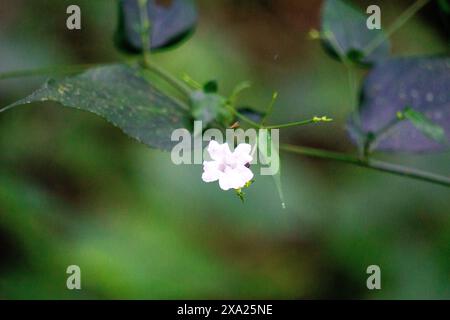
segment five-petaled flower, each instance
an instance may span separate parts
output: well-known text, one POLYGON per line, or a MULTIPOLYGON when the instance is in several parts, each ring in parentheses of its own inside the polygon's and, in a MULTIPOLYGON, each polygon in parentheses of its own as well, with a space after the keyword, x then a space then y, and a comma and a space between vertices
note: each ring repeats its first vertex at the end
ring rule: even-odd
POLYGON ((222 190, 236 189, 237 190, 244 187, 253 177, 252 171, 248 168, 249 164, 252 160, 251 151, 251 145, 244 143, 239 144, 233 152, 231 152, 227 143, 221 144, 214 140, 211 140, 207 149, 212 161, 204 161, 203 166, 204 171, 202 177, 203 181, 210 182, 219 181, 219 185, 222 190))

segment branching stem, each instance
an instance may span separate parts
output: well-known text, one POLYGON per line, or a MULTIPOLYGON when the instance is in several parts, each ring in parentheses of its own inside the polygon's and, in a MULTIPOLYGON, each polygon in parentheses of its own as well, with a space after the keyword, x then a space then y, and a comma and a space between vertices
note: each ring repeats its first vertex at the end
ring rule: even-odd
POLYGON ((370 159, 364 160, 356 156, 341 153, 306 147, 284 144, 280 145, 280 149, 289 152, 311 157, 342 162, 370 169, 423 181, 429 182, 447 187, 450 187, 450 178, 432 173, 390 163, 370 159))

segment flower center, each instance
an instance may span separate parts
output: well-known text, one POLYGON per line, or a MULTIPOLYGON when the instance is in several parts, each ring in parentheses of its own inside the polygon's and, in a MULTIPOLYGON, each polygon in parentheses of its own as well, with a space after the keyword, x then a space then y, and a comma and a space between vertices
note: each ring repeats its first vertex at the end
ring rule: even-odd
POLYGON ((227 167, 231 169, 235 169, 237 167, 237 163, 234 161, 226 161, 225 159, 225 161, 219 164, 218 168, 221 172, 225 172, 225 171, 227 167))

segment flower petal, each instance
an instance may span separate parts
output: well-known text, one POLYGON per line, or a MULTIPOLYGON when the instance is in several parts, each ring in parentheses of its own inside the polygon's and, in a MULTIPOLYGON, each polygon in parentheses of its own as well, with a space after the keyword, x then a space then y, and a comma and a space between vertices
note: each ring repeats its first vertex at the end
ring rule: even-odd
POLYGON ((220 163, 216 161, 204 161, 203 165, 203 169, 204 171, 202 175, 202 180, 205 182, 213 182, 218 180, 222 174, 224 173, 219 170, 220 163))
POLYGON ((239 167, 235 169, 237 171, 241 178, 243 182, 243 185, 252 180, 254 176, 253 172, 248 168, 244 166, 239 166, 239 167))
POLYGON ((252 148, 250 144, 244 143, 242 143, 238 145, 234 151, 233 156, 234 157, 236 162, 240 165, 244 165, 251 162, 253 158, 250 154, 252 148))
POLYGON ((231 154, 231 152, 227 143, 221 144, 214 140, 211 140, 209 144, 207 149, 210 156, 212 160, 220 161, 222 160, 230 154, 231 154))
POLYGON ((226 191, 232 188, 231 185, 230 180, 229 182, 229 177, 225 175, 224 175, 220 177, 219 181, 219 185, 222 190, 226 191))
POLYGON ((238 168, 234 169, 227 167, 224 174, 219 178, 219 184, 221 189, 225 190, 234 189, 238 189, 244 187, 247 182, 253 178, 253 174, 250 169, 249 169, 244 166, 239 166, 238 168))
MULTIPOLYGON (((219 185, 222 190, 226 191, 230 189, 236 189, 240 188, 240 180, 238 176, 237 176, 233 173, 228 172, 228 173, 222 175, 219 179, 219 185)), ((230 169, 228 170, 235 171, 231 169, 230 169)))

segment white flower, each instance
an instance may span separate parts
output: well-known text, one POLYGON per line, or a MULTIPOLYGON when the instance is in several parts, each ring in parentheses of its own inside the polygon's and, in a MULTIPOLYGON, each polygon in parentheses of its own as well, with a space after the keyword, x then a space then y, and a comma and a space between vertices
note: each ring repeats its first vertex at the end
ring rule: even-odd
POLYGON ((250 181, 253 177, 253 173, 247 166, 253 159, 251 155, 251 145, 244 143, 239 144, 232 154, 227 143, 220 144, 214 140, 211 140, 207 149, 210 156, 213 161, 204 161, 203 166, 204 171, 202 177, 203 181, 210 182, 219 181, 219 185, 222 190, 237 189, 244 187, 246 183, 250 181))

